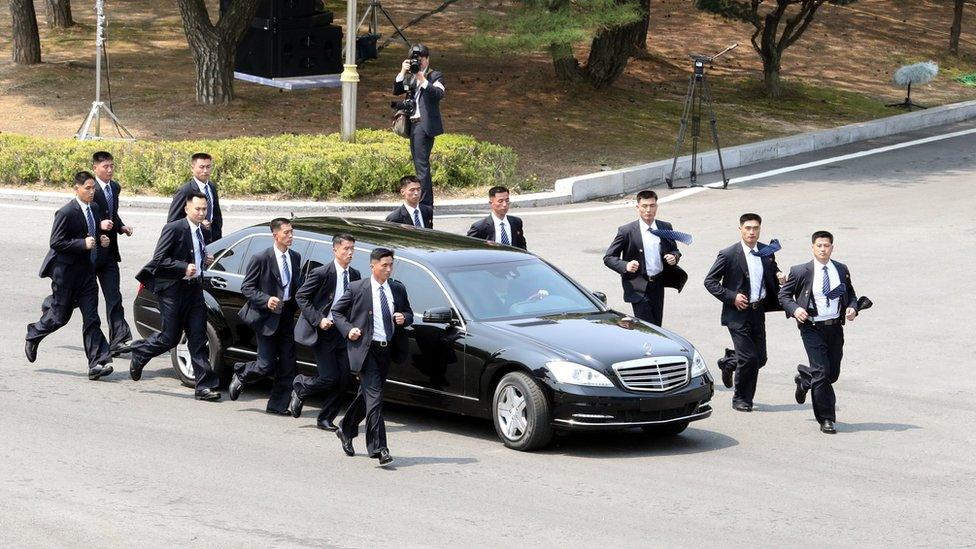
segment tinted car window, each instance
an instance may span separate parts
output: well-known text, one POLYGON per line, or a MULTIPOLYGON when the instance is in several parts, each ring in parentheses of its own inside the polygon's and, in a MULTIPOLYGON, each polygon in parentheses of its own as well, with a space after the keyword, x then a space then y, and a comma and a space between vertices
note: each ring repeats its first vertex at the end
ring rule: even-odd
POLYGON ((212 266, 210 270, 220 271, 232 274, 241 274, 243 267, 244 261, 249 244, 252 239, 249 238, 237 243, 225 252, 212 266))
POLYGON ((318 242, 312 244, 310 253, 308 254, 306 266, 306 274, 316 268, 329 263, 333 261, 334 256, 331 244, 319 243, 318 242))
POLYGON ((411 307, 418 320, 426 310, 436 307, 450 307, 450 303, 441 289, 426 271, 412 264, 396 259, 392 277, 405 285, 411 307))
POLYGON ((354 252, 353 258, 350 264, 352 268, 355 268, 361 274, 362 278, 367 278, 371 275, 369 258, 370 251, 356 248, 354 252))

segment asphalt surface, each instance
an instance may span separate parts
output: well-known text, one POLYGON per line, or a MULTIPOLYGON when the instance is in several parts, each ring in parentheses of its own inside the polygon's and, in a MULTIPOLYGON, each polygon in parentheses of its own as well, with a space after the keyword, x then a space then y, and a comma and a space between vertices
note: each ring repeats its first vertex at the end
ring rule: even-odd
MULTIPOLYGON (((344 457, 334 436, 314 428, 315 401, 310 402, 301 420, 264 414, 265 391, 246 392, 238 402, 202 403, 177 381, 166 356, 150 363, 141 382, 128 380, 126 360, 107 381, 88 382, 81 346, 80 317, 42 343, 36 364, 27 364, 22 351, 26 323, 36 320, 49 282, 35 276, 46 249, 53 208, 12 203, 0 205, 0 226, 9 244, 0 268, 5 285, 0 386, 0 546, 52 546, 487 546, 516 545, 561 546, 973 546, 976 534, 973 515, 976 433, 971 276, 976 264, 975 134, 701 192, 661 204, 659 217, 696 236, 681 262, 692 278, 681 295, 668 290, 664 324, 692 340, 712 367, 730 341, 719 321, 720 304, 700 284, 717 251, 738 239, 737 217, 747 210, 763 215, 763 239, 779 238, 785 248, 777 255, 781 268, 810 260, 809 233, 828 228, 836 237, 835 259, 849 264, 856 289, 876 304, 846 329, 845 359, 837 388, 838 435, 821 435, 809 406, 794 403, 792 374, 805 357, 796 326, 779 314, 768 315, 769 364, 761 370, 755 413, 731 411, 729 390, 718 388, 713 415, 674 439, 652 439, 637 431, 561 437, 547 450, 527 454, 505 449, 489 422, 398 406, 386 408, 393 469, 380 469, 366 456, 344 457)), ((524 218, 529 247, 594 290, 606 291, 613 306, 625 311, 618 279, 600 260, 618 225, 636 218, 631 199, 530 212, 524 218)), ((135 272, 150 255, 164 218, 161 211, 123 211, 136 235, 123 241, 123 292, 131 307, 135 272)), ((440 230, 463 231, 472 218, 437 219, 440 230)), ((822 153, 821 157, 893 142, 904 136, 822 153)), ((258 220, 230 214, 225 233, 258 220)), ((736 172, 749 174, 789 164, 783 161, 736 172)))

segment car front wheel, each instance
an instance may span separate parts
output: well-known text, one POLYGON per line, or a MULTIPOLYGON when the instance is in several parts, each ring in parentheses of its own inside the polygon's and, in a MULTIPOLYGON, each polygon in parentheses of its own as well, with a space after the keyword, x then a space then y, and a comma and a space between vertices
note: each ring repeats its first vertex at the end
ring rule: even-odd
POLYGON ((529 376, 522 372, 512 372, 505 375, 496 386, 493 401, 493 416, 496 433, 506 446, 515 450, 528 451, 544 447, 553 439, 549 402, 539 385, 529 376))
MULTIPOLYGON (((195 388, 195 377, 185 332, 176 347, 171 351, 171 356, 173 368, 178 378, 183 385, 191 388, 195 388)), ((225 382, 225 374, 222 362, 223 349, 219 336, 209 321, 206 326, 206 347, 210 364, 220 377, 222 386, 225 382)))

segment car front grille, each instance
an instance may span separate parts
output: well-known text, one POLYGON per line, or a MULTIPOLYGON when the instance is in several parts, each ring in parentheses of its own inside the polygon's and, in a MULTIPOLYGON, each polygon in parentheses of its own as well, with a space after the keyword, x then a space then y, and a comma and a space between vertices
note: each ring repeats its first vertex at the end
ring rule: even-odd
POLYGON ((623 385, 628 389, 639 391, 664 392, 685 385, 689 380, 688 359, 682 356, 664 356, 639 359, 615 363, 612 366, 623 385))

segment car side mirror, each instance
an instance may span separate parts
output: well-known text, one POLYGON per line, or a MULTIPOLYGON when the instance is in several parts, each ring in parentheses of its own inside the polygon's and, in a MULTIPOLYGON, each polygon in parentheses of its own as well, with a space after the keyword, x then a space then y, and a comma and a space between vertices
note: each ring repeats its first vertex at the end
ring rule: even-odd
POLYGON ((594 293, 593 291, 593 296, 600 300, 602 303, 607 304, 607 295, 604 293, 599 291, 595 291, 594 293))
POLYGON ((434 324, 451 324, 454 317, 452 309, 448 307, 435 307, 425 311, 423 315, 423 322, 434 324))

